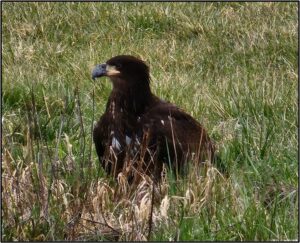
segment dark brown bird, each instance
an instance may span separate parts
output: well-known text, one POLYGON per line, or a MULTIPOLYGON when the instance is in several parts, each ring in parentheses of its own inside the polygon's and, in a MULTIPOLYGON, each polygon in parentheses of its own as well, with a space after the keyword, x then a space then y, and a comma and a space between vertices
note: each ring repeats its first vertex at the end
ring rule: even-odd
MULTIPOLYGON (((195 119, 173 104, 162 100, 150 92, 150 84, 149 68, 144 61, 132 56, 126 55, 121 55, 112 58, 105 63, 96 66, 93 71, 92 76, 93 79, 104 76, 109 77, 113 84, 113 88, 107 103, 105 112, 101 117, 94 129, 93 138, 99 159, 107 173, 116 177, 121 170, 128 165, 127 161, 142 161, 142 171, 159 179, 164 163, 171 166, 174 171, 179 172, 184 172, 190 160, 195 160, 202 163, 205 159, 212 160, 214 153, 214 147, 207 133, 195 119)), ((138 164, 132 166, 138 167, 138 164)))

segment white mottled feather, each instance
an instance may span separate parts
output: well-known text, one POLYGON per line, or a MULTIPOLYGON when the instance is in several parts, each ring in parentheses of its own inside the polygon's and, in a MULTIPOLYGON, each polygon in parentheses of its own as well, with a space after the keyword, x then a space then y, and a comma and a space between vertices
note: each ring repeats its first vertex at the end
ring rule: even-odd
POLYGON ((132 139, 126 135, 126 144, 129 145, 130 145, 132 139))
POLYGON ((116 139, 118 138, 113 137, 112 140, 112 146, 114 149, 121 150, 121 146, 118 140, 116 139))

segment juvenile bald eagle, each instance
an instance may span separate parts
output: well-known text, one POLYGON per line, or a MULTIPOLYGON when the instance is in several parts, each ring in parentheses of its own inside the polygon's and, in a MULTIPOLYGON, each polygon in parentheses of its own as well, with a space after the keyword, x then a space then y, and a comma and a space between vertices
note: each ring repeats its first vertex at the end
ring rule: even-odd
POLYGON ((207 133, 199 123, 193 118, 175 105, 160 99, 151 93, 150 84, 149 68, 144 61, 132 56, 126 55, 120 55, 109 59, 106 63, 97 65, 92 72, 92 79, 104 76, 109 77, 113 84, 113 88, 107 103, 105 112, 96 125, 93 132, 93 138, 99 159, 107 173, 111 174, 116 177, 123 167, 128 165, 128 161, 139 161, 142 165, 143 172, 152 175, 156 178, 160 178, 160 174, 164 163, 171 166, 176 172, 184 171, 187 164, 191 159, 201 162, 206 159, 212 160, 214 153, 214 147, 207 133))

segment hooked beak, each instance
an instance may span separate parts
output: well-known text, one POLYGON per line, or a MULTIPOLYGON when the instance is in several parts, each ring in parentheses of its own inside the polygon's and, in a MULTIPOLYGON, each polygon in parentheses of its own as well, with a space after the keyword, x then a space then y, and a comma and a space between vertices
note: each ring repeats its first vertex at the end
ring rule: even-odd
POLYGON ((92 74, 92 79, 94 79, 94 80, 99 77, 106 76, 110 77, 113 76, 120 74, 120 71, 117 70, 115 66, 109 65, 105 63, 103 64, 99 64, 93 69, 92 74))
POLYGON ((92 79, 94 80, 99 77, 105 76, 107 75, 106 64, 99 64, 93 69, 92 74, 92 79))

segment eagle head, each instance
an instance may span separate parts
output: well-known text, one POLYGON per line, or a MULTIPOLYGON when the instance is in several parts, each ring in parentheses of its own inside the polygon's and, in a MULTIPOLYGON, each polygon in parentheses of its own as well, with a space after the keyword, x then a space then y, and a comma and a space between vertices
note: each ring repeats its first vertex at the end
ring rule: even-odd
POLYGON ((110 59, 105 63, 96 65, 92 72, 92 77, 95 81, 96 78, 106 76, 110 78, 114 83, 119 82, 124 82, 124 80, 129 84, 135 84, 143 82, 149 83, 149 68, 145 62, 133 56, 127 55, 120 55, 114 57, 110 59))

